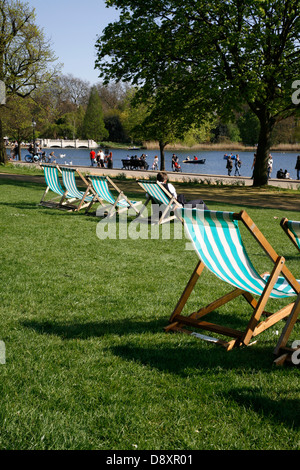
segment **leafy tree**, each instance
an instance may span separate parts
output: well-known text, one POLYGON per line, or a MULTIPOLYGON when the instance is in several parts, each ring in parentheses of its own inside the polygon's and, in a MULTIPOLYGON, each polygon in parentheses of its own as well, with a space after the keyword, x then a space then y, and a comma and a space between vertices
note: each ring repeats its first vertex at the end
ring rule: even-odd
POLYGON ((255 114, 250 111, 246 111, 238 118, 237 123, 240 133, 243 144, 254 146, 257 144, 259 136, 259 121, 255 114))
POLYGON ((84 138, 88 139, 92 139, 98 142, 108 137, 108 132, 105 127, 103 116, 102 106, 100 98, 98 93, 96 87, 92 87, 87 108, 84 119, 83 126, 83 130, 84 138))
POLYGON ((35 104, 30 97, 24 99, 15 95, 10 97, 7 101, 6 108, 6 112, 3 121, 3 127, 6 135, 9 135, 11 140, 18 143, 18 159, 21 160, 21 142, 24 141, 26 142, 32 139, 33 132, 32 121, 32 117, 34 114, 34 108, 35 104))
POLYGON ((158 94, 152 101, 151 104, 149 99, 149 107, 144 113, 141 123, 135 126, 132 130, 133 135, 140 138, 142 140, 155 140, 159 142, 160 156, 160 170, 165 170, 165 147, 169 144, 177 140, 184 139, 184 135, 188 128, 187 125, 187 121, 183 120, 184 113, 178 113, 174 116, 174 109, 170 103, 168 105, 166 102, 162 103, 158 94))
POLYGON ((207 120, 202 123, 199 127, 192 125, 190 129, 185 133, 183 143, 187 146, 191 147, 200 143, 206 142, 210 142, 212 134, 212 129, 215 120, 212 118, 211 120, 207 120))
MULTIPOLYGON (((43 31, 35 23, 35 16, 34 9, 30 8, 29 5, 18 0, 0 0, 0 81, 5 84, 6 95, 16 95, 22 97, 29 97, 39 85, 49 82, 56 75, 56 70, 49 70, 50 65, 56 60, 49 43, 45 38, 43 31)), ((5 111, 4 106, 1 106, 0 123, 0 163, 6 162, 6 153, 3 141, 2 121, 5 111)))
POLYGON ((117 111, 113 111, 109 113, 108 112, 104 119, 105 123, 105 126, 108 131, 109 134, 108 139, 109 141, 123 143, 128 142, 128 137, 125 130, 123 124, 122 126, 121 115, 117 111))
POLYGON ((107 84, 111 79, 127 81, 138 87, 140 96, 146 98, 159 92, 163 102, 172 99, 174 107, 181 111, 180 102, 192 103, 185 108, 187 119, 191 119, 191 110, 198 119, 209 110, 216 111, 219 116, 229 119, 246 104, 259 121, 259 130, 257 156, 254 172, 254 185, 267 184, 267 161, 270 148, 272 131, 276 123, 283 119, 295 114, 298 108, 292 101, 292 85, 296 78, 295 71, 299 70, 299 0, 253 0, 249 3, 238 0, 181 0, 150 0, 146 2, 139 0, 108 0, 106 5, 120 8, 120 19, 107 27, 96 42, 97 58, 95 64, 107 84))

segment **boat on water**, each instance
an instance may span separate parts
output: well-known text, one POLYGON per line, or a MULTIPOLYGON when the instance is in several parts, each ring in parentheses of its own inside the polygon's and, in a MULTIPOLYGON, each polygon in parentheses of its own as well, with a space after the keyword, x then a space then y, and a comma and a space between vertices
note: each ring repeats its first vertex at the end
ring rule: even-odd
POLYGON ((201 159, 197 160, 193 159, 194 160, 187 159, 185 161, 184 159, 182 163, 200 164, 205 164, 206 160, 207 159, 201 159))

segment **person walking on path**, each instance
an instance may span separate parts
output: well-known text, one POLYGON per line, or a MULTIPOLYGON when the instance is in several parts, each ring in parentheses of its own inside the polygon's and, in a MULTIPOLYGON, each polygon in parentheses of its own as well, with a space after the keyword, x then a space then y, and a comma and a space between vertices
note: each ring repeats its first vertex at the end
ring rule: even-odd
POLYGON ((94 150, 91 150, 90 152, 90 156, 91 166, 93 167, 95 163, 96 154, 94 150))
POLYGON ((231 156, 228 156, 227 161, 226 167, 228 171, 228 176, 231 176, 231 174, 233 167, 233 162, 231 156))
POLYGON ((254 169, 256 161, 256 153, 254 153, 254 156, 252 165, 251 170, 252 168, 252 177, 251 177, 253 180, 254 176, 254 169))
POLYGON ((299 156, 298 154, 295 168, 297 171, 297 180, 299 180, 300 178, 300 154, 299 156))
POLYGON ((240 173, 240 168, 242 163, 240 159, 238 154, 236 155, 235 164, 235 176, 241 176, 240 173))
POLYGON ((154 159, 152 167, 152 170, 156 170, 154 169, 158 170, 158 156, 155 156, 154 159))
POLYGON ((267 178, 270 179, 272 171, 273 163, 273 159, 271 153, 269 156, 267 170, 267 178))

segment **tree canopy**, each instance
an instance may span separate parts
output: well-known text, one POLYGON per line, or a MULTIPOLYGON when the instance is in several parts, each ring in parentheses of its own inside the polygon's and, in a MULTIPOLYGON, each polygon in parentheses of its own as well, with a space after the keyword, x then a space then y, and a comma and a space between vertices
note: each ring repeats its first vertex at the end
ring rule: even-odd
POLYGON ((112 80, 129 81, 138 88, 140 99, 157 99, 161 108, 164 103, 183 115, 190 123, 203 120, 208 110, 229 118, 246 104, 259 121, 259 132, 256 163, 254 173, 254 185, 267 184, 267 162, 270 149, 272 131, 277 122, 295 114, 299 108, 292 100, 293 86, 299 66, 299 0, 253 0, 245 2, 240 0, 181 0, 150 0, 146 2, 139 0, 108 0, 106 5, 120 9, 120 19, 106 27, 96 44, 97 57, 95 65, 106 83, 112 80))
POLYGON ((92 139, 96 141, 100 141, 108 136, 108 133, 105 127, 104 123, 102 107, 101 101, 98 93, 96 87, 92 87, 90 94, 89 100, 83 123, 83 131, 84 137, 88 139, 92 139))
MULTIPOLYGON (((43 30, 35 24, 35 12, 29 5, 18 0, 0 0, 0 81, 5 84, 6 95, 16 95, 22 97, 28 97, 42 84, 49 82, 56 73, 55 68, 49 68, 56 60, 49 41, 45 38, 43 30)), ((3 145, 2 130, 2 120, 0 115, 0 162, 6 161, 6 153, 3 145)))

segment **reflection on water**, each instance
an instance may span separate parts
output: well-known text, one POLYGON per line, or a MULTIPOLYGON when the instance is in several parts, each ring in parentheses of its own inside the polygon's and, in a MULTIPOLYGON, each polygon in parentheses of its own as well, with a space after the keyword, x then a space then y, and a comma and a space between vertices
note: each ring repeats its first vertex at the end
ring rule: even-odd
MULTIPOLYGON (((179 158, 179 162, 183 173, 187 173, 203 175, 227 175, 226 164, 224 157, 225 153, 232 153, 229 151, 177 151, 176 154, 179 158), (195 155, 200 159, 206 159, 205 164, 190 164, 181 162, 188 156, 192 159, 195 155)), ((90 167, 89 149, 46 149, 46 156, 53 150, 58 164, 70 164, 90 167)), ((291 178, 296 178, 296 172, 295 167, 297 156, 299 152, 272 152, 273 162, 273 169, 271 177, 276 177, 277 171, 281 168, 289 172, 291 178)), ((146 154, 150 170, 151 168, 155 154, 160 158, 159 151, 151 150, 128 150, 124 149, 120 150, 112 149, 113 157, 113 168, 122 168, 122 160, 128 156, 136 155, 140 157, 142 153, 146 154)), ((246 176, 250 177, 252 175, 253 151, 248 152, 238 152, 242 163, 240 170, 241 176, 246 176)), ((171 163, 173 151, 165 151, 166 171, 172 171, 171 163)), ((28 152, 22 148, 22 161, 25 157, 28 152)), ((235 173, 233 167, 232 175, 235 173)))

